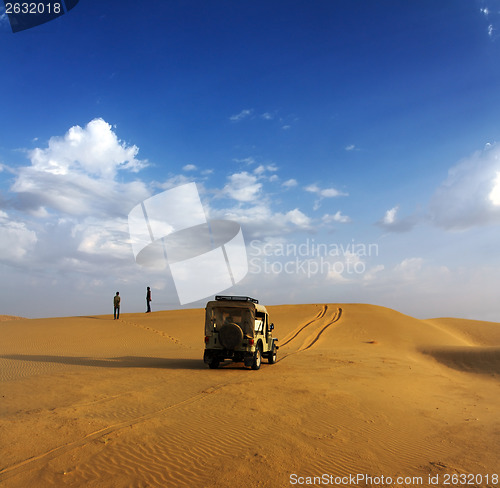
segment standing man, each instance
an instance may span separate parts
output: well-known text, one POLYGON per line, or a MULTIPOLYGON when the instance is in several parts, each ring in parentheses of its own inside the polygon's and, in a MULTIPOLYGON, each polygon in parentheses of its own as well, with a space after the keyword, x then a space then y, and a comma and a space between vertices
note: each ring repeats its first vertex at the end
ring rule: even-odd
POLYGON ((151 292, 150 287, 147 287, 146 299, 147 305, 147 309, 146 313, 151 313, 151 308, 150 304, 151 300, 151 292))
POLYGON ((119 292, 116 292, 116 296, 115 294, 113 301, 114 305, 114 320, 119 319, 120 309, 120 303, 121 299, 119 295, 119 292))

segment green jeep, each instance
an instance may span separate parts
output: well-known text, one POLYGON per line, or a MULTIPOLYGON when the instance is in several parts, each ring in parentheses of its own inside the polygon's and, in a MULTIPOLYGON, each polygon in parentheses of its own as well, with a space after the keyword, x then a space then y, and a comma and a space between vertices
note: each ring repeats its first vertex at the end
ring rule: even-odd
POLYGON ((235 362, 243 362, 245 366, 256 370, 260 368, 262 357, 267 358, 269 364, 275 364, 277 355, 277 339, 272 337, 272 332, 275 324, 270 324, 266 308, 258 304, 258 300, 249 297, 235 296, 216 296, 214 301, 209 301, 206 306, 205 333, 205 344, 204 361, 213 369, 218 368, 219 364, 226 359, 231 359, 235 362))

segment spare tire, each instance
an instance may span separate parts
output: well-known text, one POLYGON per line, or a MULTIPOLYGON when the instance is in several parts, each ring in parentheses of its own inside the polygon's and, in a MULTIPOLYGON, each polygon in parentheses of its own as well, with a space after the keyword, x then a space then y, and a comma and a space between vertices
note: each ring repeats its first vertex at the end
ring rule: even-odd
POLYGON ((222 326, 219 332, 219 339, 222 345, 227 349, 235 349, 242 345, 243 337, 243 332, 241 328, 237 324, 233 323, 229 323, 222 326))

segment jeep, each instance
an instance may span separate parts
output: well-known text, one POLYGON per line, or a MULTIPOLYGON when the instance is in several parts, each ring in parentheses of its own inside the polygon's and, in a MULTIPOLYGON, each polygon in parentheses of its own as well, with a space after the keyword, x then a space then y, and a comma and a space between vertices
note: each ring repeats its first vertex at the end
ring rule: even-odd
POLYGON ((272 332, 275 324, 270 324, 267 310, 254 298, 239 296, 216 296, 214 301, 209 301, 206 306, 205 331, 205 341, 204 362, 212 369, 218 368, 221 362, 229 358, 234 362, 243 362, 245 366, 257 371, 261 365, 262 358, 267 358, 269 364, 274 364, 276 360, 278 347, 276 343, 277 339, 272 337, 272 332))

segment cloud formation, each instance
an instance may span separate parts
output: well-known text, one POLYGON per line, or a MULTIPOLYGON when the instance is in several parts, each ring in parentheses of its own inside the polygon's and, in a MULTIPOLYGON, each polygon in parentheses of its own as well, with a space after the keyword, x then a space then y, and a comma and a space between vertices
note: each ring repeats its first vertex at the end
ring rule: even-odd
POLYGON ((413 257, 411 258, 407 258, 402 261, 395 266, 394 271, 401 276, 404 280, 413 280, 417 278, 422 269, 424 262, 423 258, 417 257, 413 257))
POLYGON ((465 159, 449 170, 447 178, 434 193, 430 203, 430 218, 439 227, 450 230, 464 230, 474 227, 500 223, 500 146, 489 144, 483 150, 477 152, 465 159))
POLYGON ((245 240, 281 236, 298 231, 310 231, 313 227, 312 219, 298 208, 283 212, 273 210, 267 202, 255 202, 247 206, 237 206, 223 209, 211 208, 209 213, 211 218, 218 218, 237 221, 244 230, 245 240))
POLYGON ((146 166, 147 162, 136 159, 138 148, 119 141, 110 124, 101 119, 94 119, 84 127, 74 126, 62 137, 51 137, 46 148, 37 148, 29 152, 30 166, 20 168, 11 189, 16 195, 14 202, 15 207, 39 217, 47 216, 53 210, 72 215, 81 215, 96 214, 107 215, 126 214, 128 208, 137 200, 145 197, 148 193, 144 184, 138 181, 123 183, 116 180, 117 172, 122 171, 136 173, 146 166))
POLYGON ((312 184, 305 187, 305 191, 313 193, 323 198, 330 198, 344 196, 348 196, 348 194, 334 188, 327 188, 323 189, 319 188, 316 184, 312 184))
MULTIPOLYGON (((246 239, 259 238, 265 236, 276 236, 288 234, 295 231, 310 231, 313 227, 313 219, 297 207, 283 211, 278 211, 274 208, 273 201, 270 197, 271 193, 266 191, 265 184, 277 181, 280 177, 275 173, 279 170, 275 164, 270 165, 259 165, 252 173, 245 171, 228 175, 226 184, 218 195, 232 199, 237 204, 224 207, 216 206, 211 206, 208 212, 211 218, 218 218, 236 221, 242 225, 246 239)), ((292 179, 279 186, 283 188, 290 188, 299 184, 292 179)))
POLYGON ((37 237, 35 232, 28 229, 25 223, 11 219, 6 212, 0 210, 0 261, 9 262, 18 262, 25 258, 28 252, 32 251, 37 241, 37 237))
POLYGON ((356 146, 357 145, 351 144, 349 145, 348 145, 343 149, 348 152, 353 151, 357 151, 361 150, 356 146))
POLYGON ((327 214, 323 215, 322 219, 323 223, 327 224, 332 223, 347 223, 351 222, 351 218, 347 215, 343 215, 340 210, 335 213, 336 214, 330 215, 332 214, 327 214))
POLYGON ((311 184, 304 188, 307 192, 315 194, 318 197, 314 204, 313 209, 317 210, 321 207, 321 203, 324 198, 334 198, 344 196, 348 196, 348 194, 340 191, 334 188, 327 188, 321 189, 315 184, 311 184))
POLYGON ((235 200, 241 202, 253 202, 258 198, 261 192, 262 184, 258 182, 258 177, 245 171, 244 172, 236 173, 229 176, 229 181, 224 188, 223 191, 226 195, 235 200))
POLYGON ((417 224, 418 220, 416 216, 414 215, 409 216, 402 219, 399 219, 397 215, 399 211, 399 205, 397 205, 386 211, 383 217, 375 224, 387 231, 394 232, 407 232, 413 229, 413 227, 417 224))
POLYGON ((291 178, 293 179, 288 179, 288 180, 282 183, 282 186, 286 188, 292 188, 297 186, 298 184, 298 183, 295 179, 291 178))
POLYGON ((237 114, 230 116, 229 119, 234 122, 237 122, 242 120, 252 115, 253 113, 253 109, 244 109, 237 114))
MULTIPOLYGON (((166 190, 194 180, 185 174, 172 174, 162 181, 144 181, 136 175, 149 163, 138 158, 139 147, 121 141, 110 124, 99 118, 91 121, 83 127, 73 126, 64 135, 51 137, 46 145, 27 152, 30 164, 13 170, 2 166, 15 176, 10 191, 11 197, 4 202, 5 211, 0 214, 0 235, 2 239, 4 263, 29 263, 41 270, 49 261, 52 270, 96 275, 97 280, 101 276, 112 275, 111 269, 116 265, 133 267, 134 263, 129 241, 126 217, 130 209, 156 192, 166 190)), ((281 235, 312 230, 317 223, 294 203, 289 205, 278 199, 276 206, 270 189, 264 186, 279 182, 278 167, 275 163, 258 164, 252 157, 240 162, 253 166, 252 171, 239 171, 226 176, 226 182, 221 189, 206 187, 207 181, 197 183, 209 217, 235 220, 243 226, 247 237, 281 235)), ((295 179, 289 179, 285 183, 272 186, 272 191, 286 193, 286 189, 299 185, 295 179)), ((199 171, 195 164, 185 164, 182 172, 199 171)), ((332 188, 318 191, 323 197, 333 196, 332 188)))
POLYGON ((54 174, 64 175, 71 171, 82 171, 90 175, 94 175, 108 179, 113 178, 118 170, 125 169, 136 172, 145 167, 146 163, 135 158, 139 150, 136 145, 128 146, 119 140, 109 124, 99 117, 90 122, 83 128, 77 125, 70 128, 63 137, 51 137, 46 149, 35 148, 29 155, 34 169, 54 174))
MULTIPOLYGON (((498 7, 491 7, 485 6, 480 8, 480 12, 483 14, 488 23, 487 28, 487 33, 491 40, 495 40, 498 38, 496 25, 493 25, 498 23, 500 16, 500 11, 498 7)), ((493 3, 494 0, 489 0, 488 4, 489 3, 493 3)))

